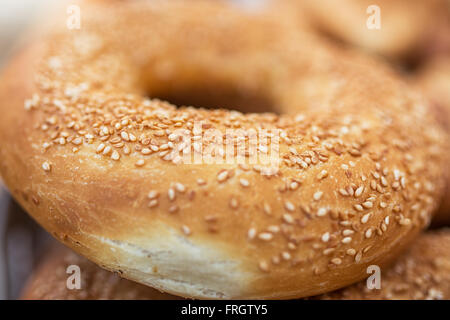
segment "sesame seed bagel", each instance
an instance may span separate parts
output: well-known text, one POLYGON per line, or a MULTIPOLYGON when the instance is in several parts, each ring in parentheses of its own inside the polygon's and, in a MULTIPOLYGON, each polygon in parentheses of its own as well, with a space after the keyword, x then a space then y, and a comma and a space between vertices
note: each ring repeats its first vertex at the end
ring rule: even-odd
MULTIPOLYGON (((420 235, 412 244, 404 254, 397 258, 394 264, 385 270, 381 269, 381 289, 368 290, 366 280, 356 284, 330 293, 315 297, 313 299, 365 300, 424 299, 450 299, 450 230, 445 229, 438 231, 428 232, 420 235)), ((117 275, 104 270, 70 250, 59 246, 51 249, 31 276, 21 298, 28 300, 46 300, 51 299, 66 300, 105 299, 118 300, 123 299, 156 300, 177 299, 176 296, 165 294, 143 285, 121 278, 117 275), (81 276, 81 288, 77 290, 69 290, 66 285, 68 276, 66 270, 71 265, 80 266, 81 276)))
POLYGON ((434 42, 439 40, 440 22, 449 18, 444 14, 448 7, 447 0, 432 0, 428 1, 416 0, 380 0, 376 2, 365 0, 346 0, 342 1, 324 0, 313 1, 305 0, 287 0, 288 3, 292 2, 297 3, 299 9, 306 11, 308 19, 317 30, 338 40, 346 43, 390 58, 401 59, 417 55, 423 51, 429 50, 428 46, 434 42), (370 24, 377 28, 369 28, 370 24))
POLYGON ((48 231, 71 248, 106 269, 121 273, 124 277, 176 295, 199 298, 296 298, 332 291, 363 279, 367 265, 388 263, 428 224, 444 185, 444 133, 429 113, 427 103, 382 65, 356 53, 331 47, 295 24, 295 19, 281 19, 282 13, 248 12, 218 1, 91 1, 79 4, 83 15, 81 29, 66 29, 66 21, 54 25, 51 32, 31 43, 6 69, 0 81, 0 172, 16 200, 48 231), (157 99, 187 97, 207 104, 208 109, 173 105, 157 99), (222 102, 243 112, 219 109, 222 102), (252 132, 268 133, 255 142, 252 132))

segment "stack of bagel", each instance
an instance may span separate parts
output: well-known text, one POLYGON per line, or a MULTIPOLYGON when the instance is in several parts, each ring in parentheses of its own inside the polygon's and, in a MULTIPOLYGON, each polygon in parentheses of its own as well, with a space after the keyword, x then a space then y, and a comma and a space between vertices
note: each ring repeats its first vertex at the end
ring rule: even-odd
POLYGON ((90 0, 71 5, 70 16, 55 14, 55 22, 36 34, 3 71, 0 80, 0 173, 14 199, 44 228, 66 247, 54 246, 29 281, 23 299, 293 299, 310 297, 321 299, 450 299, 450 230, 444 227, 450 224, 450 157, 448 84, 450 72, 438 79, 434 59, 448 54, 442 37, 430 39, 437 33, 403 27, 405 23, 423 18, 423 25, 446 34, 446 2, 439 0, 403 6, 404 1, 381 1, 381 20, 385 12, 389 22, 381 30, 361 31, 335 22, 354 17, 356 27, 367 14, 360 1, 346 1, 327 16, 332 1, 283 0, 248 3, 209 0, 90 0), (67 265, 80 266, 83 287, 74 291, 66 287, 67 265), (381 288, 367 288, 365 280, 374 266, 381 270, 381 288), (267 134, 254 144, 252 133, 267 134))

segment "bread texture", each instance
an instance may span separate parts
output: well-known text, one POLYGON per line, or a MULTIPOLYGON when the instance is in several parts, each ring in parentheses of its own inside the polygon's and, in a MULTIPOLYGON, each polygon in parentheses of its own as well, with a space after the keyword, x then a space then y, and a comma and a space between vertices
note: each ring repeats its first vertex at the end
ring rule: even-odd
POLYGON ((8 65, 0 80, 0 171, 14 198, 54 237, 103 268, 120 273, 124 277, 179 296, 199 298, 232 298, 249 299, 305 297, 331 291, 364 279, 367 265, 388 265, 428 224, 444 187, 445 133, 428 111, 428 104, 384 65, 353 52, 334 48, 307 32, 275 13, 241 11, 220 1, 90 1, 79 4, 83 15, 81 29, 67 29, 66 21, 58 22, 46 36, 35 39, 8 65), (242 112, 219 109, 220 101, 206 109, 172 105, 157 98, 186 96, 195 92, 194 98, 227 97, 242 112), (228 130, 268 132, 267 143, 260 141, 240 158, 236 154, 249 138, 228 130), (175 151, 179 150, 202 159, 199 163, 189 163, 175 151), (178 138, 185 133, 190 137, 187 145, 178 138), (223 142, 235 148, 229 154, 223 142), (208 132, 221 141, 208 139, 208 132), (270 110, 256 107, 270 105, 270 110), (256 109, 262 113, 248 113, 256 109))
MULTIPOLYGON (((445 229, 437 231, 429 231, 419 236, 412 244, 405 253, 398 257, 394 264, 386 270, 381 269, 381 289, 368 289, 366 281, 344 288, 340 290, 312 298, 324 300, 333 299, 344 300, 420 300, 427 299, 446 300, 450 299, 450 230, 445 229)), ((121 278, 116 274, 103 270, 91 262, 68 249, 59 246, 51 249, 41 262, 30 278, 21 298, 28 300, 50 299, 55 300, 71 300, 100 299, 121 300, 125 299, 166 300, 177 299, 176 296, 165 294, 143 285, 121 278), (71 264, 80 267, 81 275, 81 288, 77 290, 67 288, 67 280, 69 276, 66 271, 71 264)))

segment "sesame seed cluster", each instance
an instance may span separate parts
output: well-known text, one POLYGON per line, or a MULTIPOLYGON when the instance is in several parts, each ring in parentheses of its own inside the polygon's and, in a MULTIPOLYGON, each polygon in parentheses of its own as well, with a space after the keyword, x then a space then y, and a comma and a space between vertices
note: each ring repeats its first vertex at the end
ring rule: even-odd
POLYGON ((393 266, 387 270, 383 277, 383 284, 380 290, 369 290, 365 282, 362 282, 350 287, 317 297, 319 299, 352 299, 373 300, 377 299, 384 300, 400 299, 405 300, 438 300, 447 299, 450 292, 448 266, 448 245, 449 235, 446 229, 436 232, 431 232, 421 235, 403 255, 401 255, 393 266))
POLYGON ((154 218, 165 221, 191 240, 206 238, 227 243, 245 253, 253 268, 264 274, 279 274, 287 269, 314 277, 372 261, 392 244, 427 225, 442 187, 442 134, 428 115, 426 106, 389 73, 375 68, 376 64, 347 52, 329 48, 317 38, 297 32, 275 17, 247 15, 220 7, 191 5, 187 15, 185 5, 177 1, 173 5, 133 2, 89 7, 83 19, 83 28, 77 31, 55 30, 45 41, 45 52, 35 75, 36 90, 25 102, 25 116, 34 120, 33 136, 37 153, 41 155, 40 171, 49 179, 67 169, 56 166, 61 155, 80 160, 71 165, 83 168, 91 162, 111 169, 106 175, 118 172, 135 182, 141 177, 152 177, 130 204, 154 218), (279 113, 245 113, 221 109, 208 110, 187 106, 177 107, 152 96, 158 86, 176 84, 180 81, 204 81, 203 77, 226 79, 240 88, 256 90, 271 97, 279 113), (255 145, 258 162, 249 164, 250 153, 246 150, 240 163, 237 158, 238 149, 250 150, 248 136, 227 134, 228 129, 268 131, 267 141, 255 145), (174 150, 188 151, 191 155, 214 156, 219 162, 188 166, 174 150), (275 165, 268 165, 261 160, 272 151, 280 161, 275 165), (209 129, 219 133, 219 142, 204 135, 209 129), (189 145, 180 136, 180 131, 189 137, 189 145), (313 41, 313 48, 304 45, 303 40, 313 41), (227 164, 225 156, 230 156, 233 161, 227 164))

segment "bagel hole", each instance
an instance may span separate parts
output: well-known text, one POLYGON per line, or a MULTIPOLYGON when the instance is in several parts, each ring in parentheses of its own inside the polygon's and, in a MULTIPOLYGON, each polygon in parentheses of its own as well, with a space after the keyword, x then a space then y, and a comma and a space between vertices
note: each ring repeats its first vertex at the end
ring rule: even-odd
POLYGON ((189 106, 198 108, 213 109, 223 109, 239 111, 243 113, 278 113, 271 98, 259 90, 245 90, 231 84, 225 84, 220 82, 212 81, 208 83, 196 84, 171 84, 157 90, 148 90, 146 95, 150 98, 156 98, 170 103, 178 107, 189 106))

